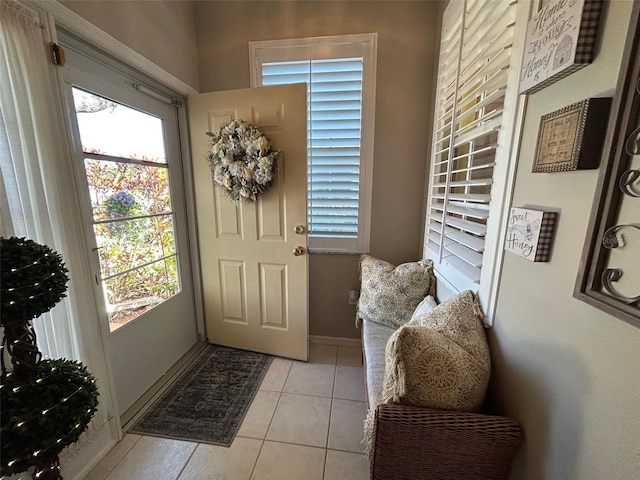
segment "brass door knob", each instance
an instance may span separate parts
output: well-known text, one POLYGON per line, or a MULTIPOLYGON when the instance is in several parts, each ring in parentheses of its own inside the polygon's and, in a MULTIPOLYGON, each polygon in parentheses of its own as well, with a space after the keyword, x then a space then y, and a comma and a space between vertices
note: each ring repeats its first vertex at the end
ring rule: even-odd
POLYGON ((294 233, 300 235, 304 234, 305 232, 305 227, 302 225, 296 225, 294 228, 294 233))
POLYGON ((296 256, 300 256, 304 254, 305 252, 305 248, 301 246, 296 246, 293 250, 293 255, 296 256))

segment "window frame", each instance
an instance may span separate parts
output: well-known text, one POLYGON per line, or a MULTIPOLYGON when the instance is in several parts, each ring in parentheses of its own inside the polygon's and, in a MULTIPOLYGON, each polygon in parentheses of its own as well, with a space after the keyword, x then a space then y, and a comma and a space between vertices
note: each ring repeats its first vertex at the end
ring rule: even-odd
POLYGON ((356 238, 315 237, 308 236, 308 246, 310 253, 342 253, 347 254, 368 253, 370 242, 374 141, 378 33, 343 35, 249 42, 250 70, 251 87, 262 87, 262 62, 293 60, 313 60, 327 58, 343 58, 352 57, 354 48, 362 53, 363 63, 360 159, 358 214, 358 233, 356 238))

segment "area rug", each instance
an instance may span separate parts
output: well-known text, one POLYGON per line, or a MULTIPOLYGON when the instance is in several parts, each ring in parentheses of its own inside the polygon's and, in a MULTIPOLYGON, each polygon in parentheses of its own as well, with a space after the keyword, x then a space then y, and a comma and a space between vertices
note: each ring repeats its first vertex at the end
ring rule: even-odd
POLYGON ((177 380, 144 414, 128 432, 225 446, 230 445, 246 413, 273 358, 268 355, 213 345, 208 345, 195 361, 177 380))

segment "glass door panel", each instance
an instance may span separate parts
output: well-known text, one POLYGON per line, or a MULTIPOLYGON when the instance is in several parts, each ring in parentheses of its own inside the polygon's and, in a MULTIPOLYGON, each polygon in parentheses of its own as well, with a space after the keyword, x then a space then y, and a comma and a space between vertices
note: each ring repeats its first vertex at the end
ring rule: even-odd
POLYGON ((141 159, 152 162, 166 163, 166 155, 162 121, 161 119, 83 90, 73 87, 73 97, 79 124, 83 151, 117 157, 141 159))
POLYGON ((111 332, 180 292, 180 281, 174 223, 162 120, 151 115, 74 87, 72 91, 84 157, 84 164, 93 214, 93 227, 99 252, 101 276, 111 332))

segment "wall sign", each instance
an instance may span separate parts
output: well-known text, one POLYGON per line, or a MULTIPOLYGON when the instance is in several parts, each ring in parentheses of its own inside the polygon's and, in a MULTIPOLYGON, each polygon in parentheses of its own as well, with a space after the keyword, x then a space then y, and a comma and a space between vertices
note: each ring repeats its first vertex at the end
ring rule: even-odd
POLYGON ((534 158, 532 172, 556 172, 598 168, 606 131, 611 98, 591 98, 568 106, 545 115, 541 118, 534 158))
POLYGON ((556 0, 546 4, 530 21, 528 25, 522 69, 520 77, 520 93, 529 94, 534 93, 591 63, 595 55, 595 47, 602 4, 602 0, 556 0))
POLYGON ((505 245, 505 250, 515 254, 533 262, 544 262, 548 261, 551 249, 557 214, 556 212, 538 210, 526 208, 521 208, 511 207, 509 215, 505 245))

